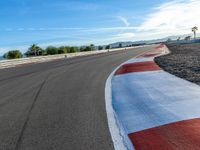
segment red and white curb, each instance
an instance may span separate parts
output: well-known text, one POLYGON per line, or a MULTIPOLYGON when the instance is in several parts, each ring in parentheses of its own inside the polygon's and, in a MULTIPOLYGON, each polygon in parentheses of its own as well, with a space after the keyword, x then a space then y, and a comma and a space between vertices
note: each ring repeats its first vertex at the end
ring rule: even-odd
POLYGON ((108 116, 108 120, 111 134, 114 143, 115 149, 119 150, 127 149, 146 150, 183 150, 200 149, 200 86, 181 79, 164 71, 153 61, 154 57, 166 53, 166 48, 164 45, 160 45, 150 52, 144 54, 137 58, 134 58, 126 62, 114 71, 108 79, 106 85, 106 105, 108 116))

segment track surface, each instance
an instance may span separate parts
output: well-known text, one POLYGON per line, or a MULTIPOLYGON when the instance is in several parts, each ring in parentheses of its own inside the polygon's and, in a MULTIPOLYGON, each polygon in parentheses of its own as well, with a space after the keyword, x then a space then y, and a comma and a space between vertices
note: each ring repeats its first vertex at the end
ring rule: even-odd
POLYGON ((105 106, 104 93, 105 83, 107 78, 114 68, 126 60, 151 49, 151 47, 146 47, 126 51, 115 52, 90 56, 82 57, 66 60, 62 60, 38 64, 34 64, 21 67, 0 70, 0 149, 11 150, 84 150, 107 150, 114 149, 108 127, 105 106))

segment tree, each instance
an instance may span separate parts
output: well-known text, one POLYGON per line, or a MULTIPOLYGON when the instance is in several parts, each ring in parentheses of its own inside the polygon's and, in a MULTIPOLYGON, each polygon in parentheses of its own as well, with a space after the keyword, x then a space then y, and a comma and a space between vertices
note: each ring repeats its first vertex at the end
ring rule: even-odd
POLYGON ((49 55, 53 55, 58 54, 58 48, 57 48, 53 46, 50 46, 46 48, 46 53, 49 55))
POLYGON ((46 54, 45 53, 45 51, 37 45, 36 44, 32 44, 28 50, 25 54, 27 57, 34 56, 38 56, 46 54))
POLYGON ((92 47, 91 46, 87 46, 84 50, 85 51, 92 51, 92 47))
POLYGON ((168 37, 167 42, 171 42, 172 40, 173 39, 169 38, 168 37))
POLYGON ((91 51, 95 50, 95 45, 94 44, 90 44, 91 50, 91 51))
POLYGON ((80 47, 80 52, 83 52, 85 49, 85 47, 80 47))
POLYGON ((8 52, 9 53, 4 54, 4 57, 8 59, 13 59, 22 58, 23 57, 22 53, 18 50, 12 50, 8 52))
POLYGON ((38 45, 34 44, 30 46, 32 47, 29 48, 29 51, 33 52, 35 56, 38 56, 41 50, 42 50, 38 45))
POLYGON ((178 36, 177 41, 180 41, 181 37, 179 37, 178 36))
POLYGON ((122 48, 122 43, 120 43, 119 46, 119 48, 122 48))
POLYGON ((67 53, 67 50, 68 48, 64 46, 62 46, 58 48, 58 54, 62 54, 67 53))
POLYGON ((91 46, 81 47, 80 50, 81 52, 88 51, 92 51, 92 46, 90 45, 91 46))
POLYGON ((47 54, 46 50, 42 49, 41 50, 39 54, 42 55, 47 55, 47 54))
POLYGON ((187 36, 186 38, 185 36, 185 40, 190 40, 191 38, 191 36, 187 36))
POLYGON ((3 58, 7 58, 7 54, 6 52, 3 56, 3 58))
POLYGON ((78 51, 78 48, 77 47, 73 47, 73 46, 69 48, 67 52, 70 53, 74 53, 78 51))
POLYGON ((110 49, 110 45, 107 45, 105 49, 110 49))
POLYGON ((98 46, 98 50, 103 50, 103 46, 98 46))
POLYGON ((196 39, 196 33, 198 29, 199 28, 195 26, 195 27, 192 28, 192 32, 194 33, 194 39, 196 39))

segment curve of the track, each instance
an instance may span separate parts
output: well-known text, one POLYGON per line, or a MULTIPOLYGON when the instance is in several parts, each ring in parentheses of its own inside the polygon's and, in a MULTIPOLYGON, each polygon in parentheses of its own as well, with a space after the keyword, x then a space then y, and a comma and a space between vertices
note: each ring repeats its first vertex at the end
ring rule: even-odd
POLYGON ((133 57, 150 49, 152 47, 146 47, 144 48, 138 48, 125 51, 121 51, 102 54, 75 58, 66 60, 61 60, 37 64, 28 65, 26 66, 0 70, 0 149, 11 150, 91 150, 105 150, 114 149, 108 127, 105 106, 104 93, 105 83, 107 78, 114 68, 123 62, 133 57))

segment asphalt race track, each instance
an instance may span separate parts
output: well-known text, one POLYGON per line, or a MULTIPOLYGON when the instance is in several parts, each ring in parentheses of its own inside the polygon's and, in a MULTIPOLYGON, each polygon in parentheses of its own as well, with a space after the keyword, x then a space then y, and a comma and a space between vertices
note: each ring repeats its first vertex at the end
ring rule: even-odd
POLYGON ((150 49, 152 47, 147 47, 143 48, 138 48, 126 51, 121 51, 89 56, 73 58, 73 59, 60 60, 38 64, 32 64, 20 67, 0 70, 0 149, 3 150, 91 150, 108 150, 113 149, 113 146, 107 123, 107 118, 106 114, 104 92, 106 79, 109 75, 118 65, 127 60, 150 49))

